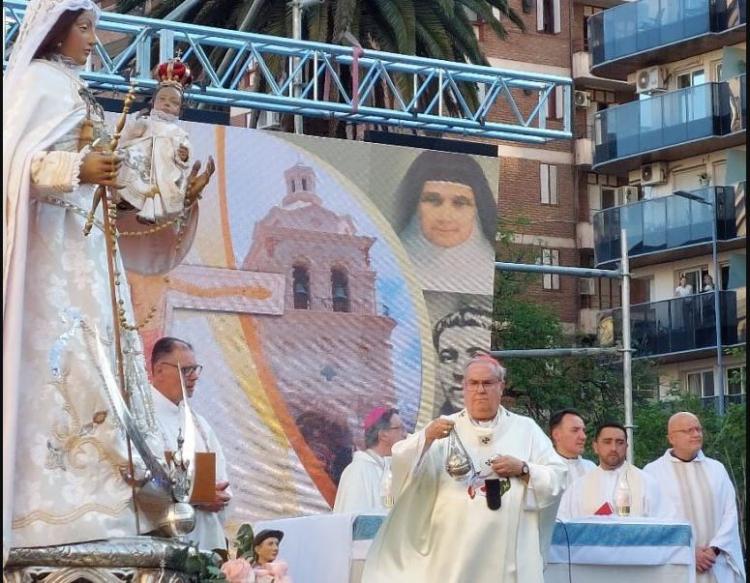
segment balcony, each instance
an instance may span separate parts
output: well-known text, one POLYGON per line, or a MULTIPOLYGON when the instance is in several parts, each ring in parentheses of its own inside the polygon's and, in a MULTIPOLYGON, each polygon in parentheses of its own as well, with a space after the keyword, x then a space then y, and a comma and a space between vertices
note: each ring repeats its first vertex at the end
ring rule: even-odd
POLYGON ((592 54, 588 51, 581 50, 573 52, 573 79, 577 88, 583 86, 592 88, 612 91, 634 93, 635 87, 626 81, 626 74, 618 78, 600 77, 593 73, 592 68, 592 54))
MULTIPOLYGON (((710 253, 712 236, 712 207, 680 196, 672 195, 606 209, 595 213, 593 217, 595 262, 599 268, 613 266, 620 258, 620 230, 626 228, 628 241, 628 254, 633 268, 710 253)), ((716 197, 717 208, 715 218, 720 250, 743 247, 746 240, 746 217, 744 189, 729 187, 709 187, 692 192, 708 201, 716 197)))
POLYGON ((728 81, 708 83, 656 95, 610 108, 595 114, 593 169, 598 172, 611 173, 622 173, 635 169, 648 162, 677 160, 745 143, 746 113, 745 74, 728 81))
POLYGON ((629 72, 663 61, 676 61, 744 41, 746 25, 746 0, 640 0, 635 2, 629 2, 594 15, 589 20, 589 44, 592 54, 592 71, 596 76, 619 78, 629 72))
MULTIPOLYGON (((716 335, 714 305, 714 294, 710 292, 681 298, 677 298, 635 305, 631 306, 631 333, 634 358, 658 358, 668 361, 706 357, 716 352, 716 335)), ((746 319, 744 305, 740 316, 738 313, 737 291, 720 291, 720 319, 722 339, 722 346, 727 347, 744 343, 746 339, 746 319)), ((615 338, 622 338, 622 312, 620 308, 612 311, 615 338)))

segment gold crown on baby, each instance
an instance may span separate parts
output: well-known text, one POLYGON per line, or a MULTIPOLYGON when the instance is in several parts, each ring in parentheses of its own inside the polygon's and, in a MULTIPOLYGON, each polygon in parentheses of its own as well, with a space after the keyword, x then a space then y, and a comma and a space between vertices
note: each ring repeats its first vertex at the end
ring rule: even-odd
POLYGON ((173 86, 182 91, 193 82, 190 69, 178 56, 158 65, 156 72, 156 77, 159 82, 159 86, 173 86))

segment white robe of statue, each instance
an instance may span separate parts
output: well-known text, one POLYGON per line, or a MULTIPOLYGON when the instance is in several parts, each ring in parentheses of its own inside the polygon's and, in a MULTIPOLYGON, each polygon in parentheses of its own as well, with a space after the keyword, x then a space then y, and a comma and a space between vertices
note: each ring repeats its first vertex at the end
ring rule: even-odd
POLYGON ((542 510, 557 503, 564 487, 566 466, 554 450, 550 440, 532 420, 500 408, 494 422, 485 427, 476 425, 465 410, 448 417, 456 422, 455 427, 478 472, 487 476, 493 475, 485 462, 499 454, 511 455, 527 462, 530 468, 529 484, 518 478, 511 478, 511 488, 502 496, 501 509, 489 510, 485 495, 480 491, 470 493, 467 482, 453 479, 444 470, 449 439, 435 441, 424 451, 425 435, 423 430, 394 445, 392 458, 394 506, 381 528, 369 551, 362 579, 362 583, 542 583, 543 560, 541 550, 544 538, 551 536, 554 524, 540 519, 542 510))
POLYGON ((149 116, 137 117, 126 125, 120 143, 121 151, 124 157, 118 177, 119 183, 125 186, 117 194, 140 211, 139 216, 149 221, 158 221, 176 216, 183 211, 189 172, 187 162, 180 159, 179 153, 180 146, 190 151, 190 145, 187 132, 178 125, 176 116, 171 116, 154 109, 149 116))
POLYGON ((387 510, 383 503, 382 483, 385 471, 390 469, 391 457, 382 457, 370 449, 363 451, 358 451, 354 453, 352 462, 344 469, 339 484, 333 509, 334 513, 352 513, 383 512, 387 510))
MULTIPOLYGON (((12 532, 11 546, 42 546, 137 534, 131 489, 120 476, 128 461, 124 430, 115 419, 102 375, 115 373, 113 323, 104 234, 96 225, 87 238, 82 233, 95 186, 79 184, 78 173, 84 152, 78 152, 79 128, 87 116, 94 121, 95 138, 105 133, 102 111, 79 78, 77 69, 62 61, 33 60, 16 79, 4 103, 4 214, 7 240, 4 244, 3 463, 5 474, 3 483, 4 519, 7 527, 12 513, 12 530, 4 527, 4 549, 12 532), (100 348, 107 357, 98 358, 100 348)), ((154 431, 153 411, 139 336, 127 331, 122 335, 131 408, 143 432, 154 431)), ((124 272, 121 278, 123 307, 132 322, 132 309, 124 272)), ((141 532, 152 529, 142 515, 141 532)), ((101 226, 101 206, 96 220, 101 226)))
MULTIPOLYGON (((227 548, 224 526, 226 519, 226 510, 218 512, 210 512, 195 507, 195 529, 185 537, 203 550, 223 549, 227 548)), ((163 443, 163 451, 174 451, 177 446, 177 441, 183 425, 184 413, 182 403, 176 405, 152 386, 152 392, 157 424, 163 443)), ((196 452, 214 452, 216 456, 216 482, 228 481, 226 462, 221 445, 213 430, 203 417, 193 412, 196 423, 196 452)), ((231 488, 225 491, 231 495, 231 488)))
POLYGON ((706 457, 701 451, 691 462, 684 462, 674 457, 668 449, 664 455, 644 467, 645 472, 659 482, 665 492, 669 492, 676 507, 677 518, 693 524, 693 535, 697 545, 717 547, 721 550, 712 569, 706 574, 696 573, 698 583, 744 583, 746 579, 740 537, 735 489, 724 466, 716 460, 706 457))
POLYGON ((558 519, 566 521, 574 520, 577 518, 593 516, 603 504, 609 503, 616 512, 615 492, 622 473, 627 471, 627 480, 631 493, 630 516, 636 517, 641 516, 675 519, 675 510, 668 497, 664 495, 658 482, 638 468, 627 462, 615 470, 606 470, 598 467, 573 482, 566 490, 562 498, 558 512, 558 519))

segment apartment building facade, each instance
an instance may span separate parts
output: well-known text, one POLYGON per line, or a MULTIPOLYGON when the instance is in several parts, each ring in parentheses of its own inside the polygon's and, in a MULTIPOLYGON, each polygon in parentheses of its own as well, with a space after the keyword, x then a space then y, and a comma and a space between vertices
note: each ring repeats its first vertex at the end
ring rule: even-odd
MULTIPOLYGON (((746 280, 744 266, 746 238, 744 161, 746 138, 745 58, 746 0, 693 1, 647 0, 628 2, 605 0, 517 0, 510 5, 525 18, 526 32, 511 30, 507 41, 498 40, 479 19, 474 26, 491 65, 568 76, 574 78, 574 140, 570 143, 530 147, 501 143, 500 212, 505 218, 526 217, 530 222, 519 231, 519 242, 539 247, 542 262, 614 269, 620 259, 620 228, 626 228, 633 277, 631 289, 632 331, 636 359, 649 359, 658 366, 659 386, 652 395, 662 397, 675 389, 694 393, 710 401, 718 395, 721 382, 727 403, 744 400, 746 380, 744 358, 737 350, 746 340, 746 280), (718 366, 714 300, 719 303, 722 356, 718 366), (674 298, 681 276, 685 275, 693 292, 689 297, 674 298), (706 274, 718 284, 718 297, 703 291, 706 274), (717 239, 717 269, 713 266, 712 241, 714 225, 717 239)), ((617 280, 580 280, 544 276, 530 295, 556 308, 568 330, 609 342, 621 335, 620 289, 617 280)), ((559 95, 547 110, 549 121, 562 109, 559 95)))
MULTIPOLYGON (((693 1, 639 0, 591 14, 586 23, 588 58, 592 75, 614 81, 625 81, 636 90, 631 102, 609 105, 593 114, 590 169, 600 183, 603 175, 608 188, 581 190, 581 208, 588 204, 590 224, 578 228, 593 234, 594 265, 606 269, 619 261, 621 229, 625 229, 634 285, 631 312, 635 359, 649 359, 658 365, 660 398, 675 389, 693 393, 715 404, 720 393, 726 395, 725 403, 744 401, 747 388, 743 348, 746 341, 746 196, 745 192, 746 111, 746 0, 693 1), (712 251, 716 240, 716 260, 712 251)), ((621 328, 621 311, 599 312, 598 323, 614 328, 615 337, 621 328)), ((583 252, 593 241, 578 239, 583 252)))

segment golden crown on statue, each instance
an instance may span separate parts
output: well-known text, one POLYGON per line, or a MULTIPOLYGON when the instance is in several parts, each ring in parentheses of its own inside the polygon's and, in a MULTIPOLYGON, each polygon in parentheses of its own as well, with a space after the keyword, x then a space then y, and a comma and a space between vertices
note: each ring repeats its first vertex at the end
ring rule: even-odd
POLYGON ((156 76, 160 86, 173 86, 177 88, 181 91, 192 83, 192 79, 191 72, 188 66, 178 56, 158 65, 156 72, 156 76))

